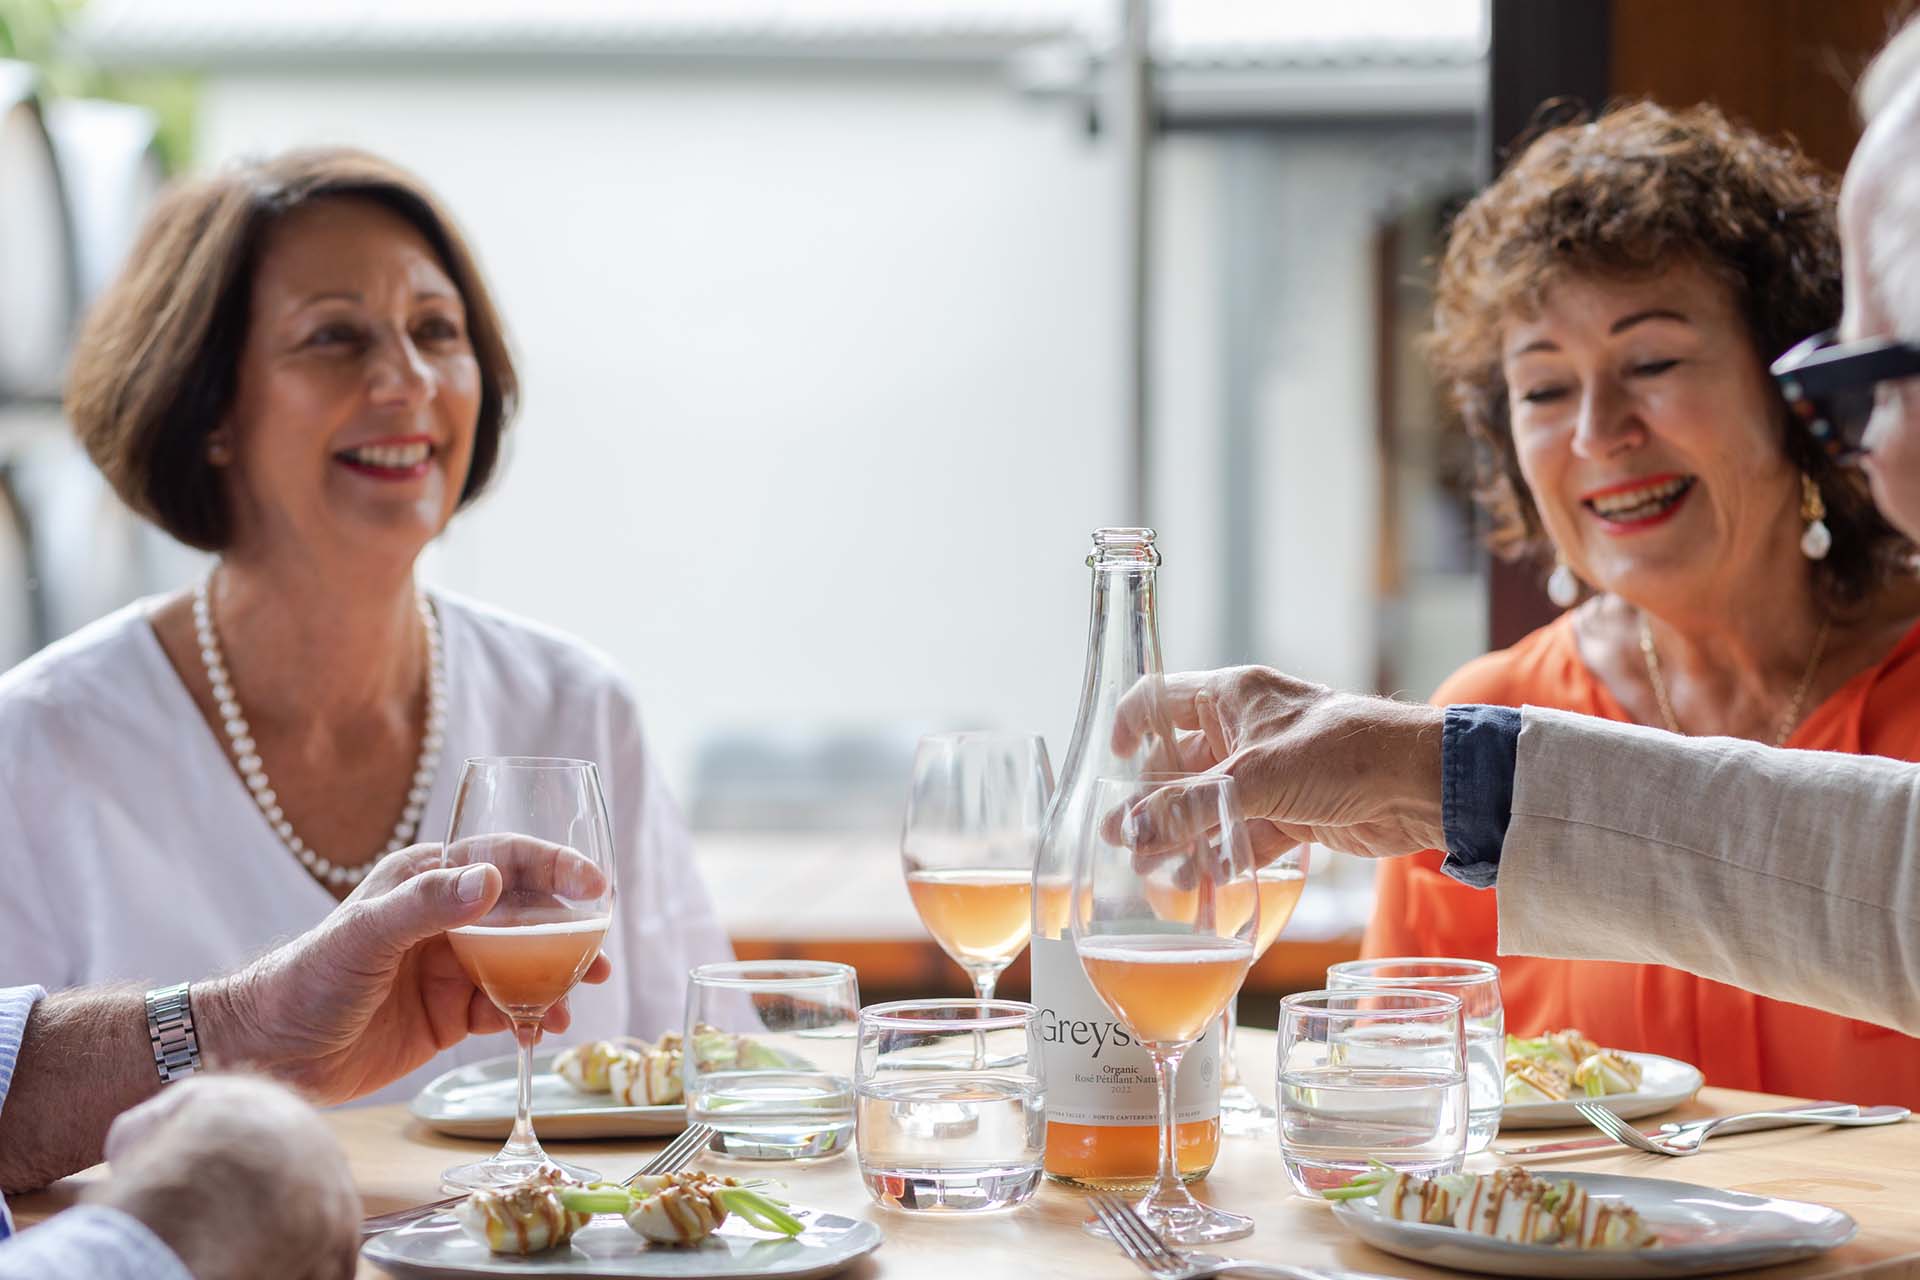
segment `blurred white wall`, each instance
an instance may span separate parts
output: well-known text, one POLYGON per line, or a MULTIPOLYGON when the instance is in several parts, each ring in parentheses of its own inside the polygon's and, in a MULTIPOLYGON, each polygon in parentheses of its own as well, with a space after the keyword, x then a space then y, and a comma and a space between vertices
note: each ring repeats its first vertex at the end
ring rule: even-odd
POLYGON ((477 243, 523 356, 526 398, 503 485, 454 527, 430 568, 435 580, 581 634, 610 650, 638 683, 658 747, 682 778, 698 734, 731 723, 924 721, 1037 725, 1063 749, 1080 675, 1087 532, 1117 520, 1117 246, 1109 157, 1056 112, 1022 104, 991 74, 712 71, 619 76, 218 75, 206 84, 202 156, 206 161, 312 141, 364 144, 412 166, 447 197, 477 243))

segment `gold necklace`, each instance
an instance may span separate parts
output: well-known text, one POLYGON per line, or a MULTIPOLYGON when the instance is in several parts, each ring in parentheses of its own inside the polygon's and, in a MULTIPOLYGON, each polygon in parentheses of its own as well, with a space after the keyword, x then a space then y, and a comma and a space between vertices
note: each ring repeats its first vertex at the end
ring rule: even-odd
MULTIPOLYGON (((1822 659, 1830 630, 1830 619, 1822 618, 1807 666, 1781 719, 1772 745, 1776 748, 1783 747, 1799 724, 1801 709, 1822 659)), ((1664 681, 1647 615, 1642 611, 1639 615, 1639 641, 1651 685, 1668 730, 1677 734, 1685 733, 1678 722, 1664 681)))

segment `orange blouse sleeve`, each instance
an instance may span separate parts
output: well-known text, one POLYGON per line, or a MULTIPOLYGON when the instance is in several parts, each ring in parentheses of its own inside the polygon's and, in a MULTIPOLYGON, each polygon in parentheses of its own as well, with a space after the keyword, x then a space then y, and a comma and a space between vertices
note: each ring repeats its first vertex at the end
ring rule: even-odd
MULTIPOLYGON (((1455 881, 1440 870, 1444 852, 1429 850, 1406 857, 1383 861, 1377 873, 1375 906, 1362 942, 1362 956, 1446 956, 1496 961, 1498 918, 1496 891, 1476 889, 1455 881)), ((1441 684, 1430 701, 1435 705, 1466 703, 1518 706, 1530 699, 1514 669, 1524 661, 1513 649, 1485 655, 1468 663, 1441 684)), ((1535 692, 1531 700, 1544 700, 1535 692)))

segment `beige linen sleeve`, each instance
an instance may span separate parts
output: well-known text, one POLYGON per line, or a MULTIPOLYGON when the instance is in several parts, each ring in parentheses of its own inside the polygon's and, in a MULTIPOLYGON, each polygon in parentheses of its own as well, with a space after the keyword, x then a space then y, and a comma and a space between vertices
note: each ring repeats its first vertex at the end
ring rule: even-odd
POLYGON ((1738 739, 1693 738, 1529 706, 1523 710, 1512 811, 1498 876, 1500 953, 1664 964, 1777 998, 1920 1034, 1920 765, 1837 753, 1774 750, 1738 739))

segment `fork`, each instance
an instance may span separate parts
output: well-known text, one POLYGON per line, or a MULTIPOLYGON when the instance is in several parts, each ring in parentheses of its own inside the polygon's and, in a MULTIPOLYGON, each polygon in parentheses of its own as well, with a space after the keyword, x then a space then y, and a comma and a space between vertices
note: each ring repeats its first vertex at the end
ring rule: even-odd
POLYGON ((1792 1112, 1763 1111, 1720 1117, 1683 1129, 1664 1137, 1649 1137, 1597 1102, 1575 1103, 1575 1110, 1603 1133, 1630 1148, 1658 1155, 1677 1157, 1697 1154, 1705 1140, 1718 1130, 1735 1122, 1761 1120, 1770 1121, 1769 1128, 1806 1124, 1852 1127, 1883 1125, 1904 1120, 1910 1112, 1901 1107, 1876 1107, 1865 1110, 1849 1104, 1837 1104, 1829 1109, 1792 1112))
POLYGON ((1154 1280, 1201 1280, 1228 1272, 1274 1280, 1384 1280, 1388 1278, 1357 1272, 1327 1272, 1278 1264, 1226 1258, 1210 1254, 1173 1250, 1128 1204, 1110 1193, 1094 1191, 1088 1197, 1096 1216, 1127 1256, 1154 1280))
MULTIPOLYGON (((630 1186, 641 1176, 675 1173, 685 1167, 705 1149, 716 1131, 712 1126, 698 1122, 683 1132, 640 1169, 623 1181, 622 1186, 630 1186)), ((369 1217, 363 1220, 360 1229, 361 1239, 411 1224, 452 1208, 468 1198, 464 1194, 416 1206, 369 1217)))

